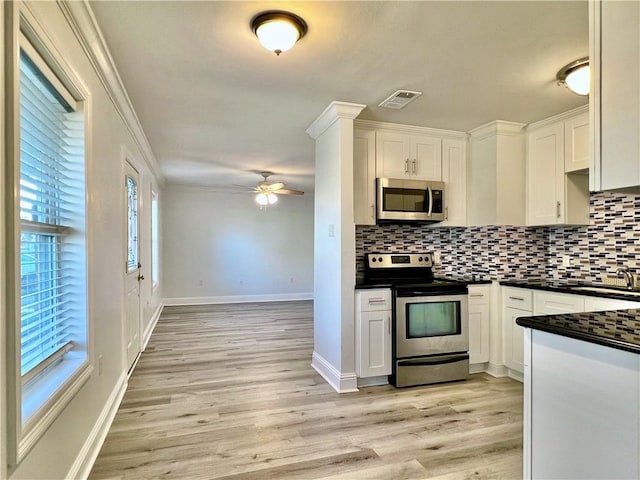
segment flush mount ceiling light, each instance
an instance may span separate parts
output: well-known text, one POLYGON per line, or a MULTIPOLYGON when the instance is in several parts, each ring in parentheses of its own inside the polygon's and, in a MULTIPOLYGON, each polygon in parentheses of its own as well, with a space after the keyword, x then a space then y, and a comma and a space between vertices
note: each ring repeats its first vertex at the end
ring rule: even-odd
POLYGON ((289 12, 277 10, 271 10, 259 14, 254 17, 251 22, 252 31, 255 33, 263 47, 273 52, 277 55, 292 48, 298 40, 302 38, 307 32, 308 28, 306 23, 301 17, 289 12))
POLYGON ((559 85, 564 85, 573 92, 579 95, 588 95, 589 93, 590 78, 589 59, 588 57, 584 57, 565 66, 557 73, 556 77, 559 85))

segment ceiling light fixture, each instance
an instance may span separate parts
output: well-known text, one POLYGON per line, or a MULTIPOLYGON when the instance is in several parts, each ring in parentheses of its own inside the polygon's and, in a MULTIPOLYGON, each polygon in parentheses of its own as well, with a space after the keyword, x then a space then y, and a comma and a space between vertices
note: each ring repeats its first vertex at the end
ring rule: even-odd
POLYGON ((289 12, 278 10, 270 10, 259 14, 254 17, 251 22, 252 31, 255 33, 263 47, 273 52, 277 55, 292 48, 298 40, 302 38, 307 32, 308 28, 306 23, 301 17, 289 12))
POLYGON ((568 64, 558 71, 556 78, 558 82, 558 85, 564 85, 573 92, 579 95, 588 95, 589 93, 590 78, 589 59, 588 57, 584 57, 568 64))
POLYGON ((261 206, 264 206, 271 205, 275 204, 278 200, 277 196, 273 193, 264 193, 262 192, 257 194, 255 199, 257 203, 261 206))

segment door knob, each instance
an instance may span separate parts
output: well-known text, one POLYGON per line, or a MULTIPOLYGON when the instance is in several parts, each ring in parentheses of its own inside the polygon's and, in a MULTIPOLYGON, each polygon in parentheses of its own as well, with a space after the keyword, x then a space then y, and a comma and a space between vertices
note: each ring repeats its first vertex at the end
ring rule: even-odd
POLYGON ((139 275, 138 277, 138 281, 144 280, 144 275, 139 275))

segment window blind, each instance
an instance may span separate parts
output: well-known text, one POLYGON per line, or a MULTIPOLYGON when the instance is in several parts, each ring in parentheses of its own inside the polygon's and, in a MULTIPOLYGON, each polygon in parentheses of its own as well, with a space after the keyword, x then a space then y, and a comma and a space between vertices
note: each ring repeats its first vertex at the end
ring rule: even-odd
POLYGON ((73 224, 74 190, 73 159, 83 154, 83 124, 74 117, 72 109, 23 50, 20 59, 20 217, 21 221, 20 248, 21 338, 21 374, 31 376, 51 363, 50 358, 60 358, 72 345, 72 301, 69 286, 72 282, 73 258, 67 250, 65 236, 73 224))

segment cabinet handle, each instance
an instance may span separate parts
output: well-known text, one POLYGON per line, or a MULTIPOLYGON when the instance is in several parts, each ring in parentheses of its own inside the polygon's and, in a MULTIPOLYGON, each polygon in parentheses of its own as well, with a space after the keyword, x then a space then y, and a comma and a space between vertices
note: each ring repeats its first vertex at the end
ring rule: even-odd
POLYGON ((448 220, 448 207, 449 206, 445 207, 445 220, 448 220))
POLYGON ((415 176, 417 174, 416 159, 413 159, 412 162, 412 172, 415 176))
POLYGON ((525 299, 522 297, 518 297, 510 296, 509 299, 514 300, 520 301, 524 301, 525 299))
POLYGON ((404 171, 405 175, 408 175, 409 173, 409 158, 405 159, 405 169, 404 171))
POLYGON ((373 206, 373 204, 370 206, 371 210, 371 218, 375 218, 374 204, 373 206))
POLYGON ((371 298, 373 299, 369 299, 368 302, 370 304, 382 304, 386 303, 386 300, 382 298, 371 298))
POLYGON ((391 332, 391 324, 390 317, 387 317, 387 321, 388 333, 390 336, 391 332))
POLYGON ((469 294, 470 297, 484 297, 484 294, 477 293, 475 294, 469 294))
POLYGON ((557 203, 557 218, 560 218, 561 216, 561 203, 559 200, 557 203))

